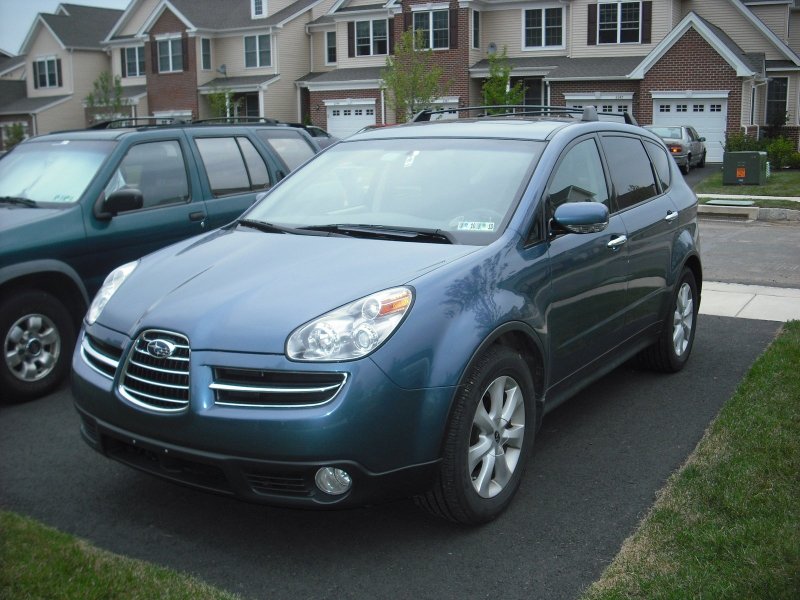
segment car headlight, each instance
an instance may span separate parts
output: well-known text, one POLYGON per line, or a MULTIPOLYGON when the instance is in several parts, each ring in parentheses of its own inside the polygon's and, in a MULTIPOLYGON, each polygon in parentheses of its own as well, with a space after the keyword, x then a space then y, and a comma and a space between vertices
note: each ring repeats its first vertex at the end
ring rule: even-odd
POLYGON ((376 293, 360 299, 328 313, 296 329, 287 340, 287 357, 293 360, 314 361, 332 361, 356 359, 367 355, 379 347, 399 325, 412 304, 413 298, 412 289, 405 287, 398 287, 376 293))
POLYGON ((140 261, 134 261, 123 265, 111 272, 106 278, 102 286, 94 298, 86 316, 86 322, 90 325, 94 324, 109 300, 122 284, 138 265, 140 261))

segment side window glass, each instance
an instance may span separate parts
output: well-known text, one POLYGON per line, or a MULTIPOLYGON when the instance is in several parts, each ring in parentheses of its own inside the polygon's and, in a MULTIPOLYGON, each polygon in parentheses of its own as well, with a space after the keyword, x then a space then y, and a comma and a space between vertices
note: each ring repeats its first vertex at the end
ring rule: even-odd
POLYGON ((603 169, 596 143, 592 138, 581 142, 569 149, 560 162, 552 179, 548 189, 549 198, 552 210, 567 202, 580 202, 589 201, 609 204, 609 196, 603 169))
POLYGON ((238 137, 237 141, 244 157, 251 182, 251 189, 262 189, 268 187, 270 183, 269 173, 264 160, 248 138, 244 137, 238 137))
POLYGON ((263 130, 258 132, 259 137, 269 145, 281 158, 292 171, 315 154, 314 150, 302 136, 294 132, 289 131, 285 132, 281 132, 265 131, 263 130))
POLYGON ((649 141, 645 141, 645 146, 650 157, 660 183, 662 191, 667 190, 670 184, 670 163, 672 159, 663 148, 649 141))
POLYGON ((189 199, 189 189, 183 153, 178 140, 168 140, 138 144, 130 148, 104 190, 106 197, 117 190, 127 188, 141 191, 143 198, 143 208, 148 208, 184 202, 189 199))
POLYGON ((632 137, 603 136, 603 143, 616 193, 617 207, 620 211, 655 196, 658 192, 649 158, 640 140, 632 137))
POLYGON ((235 138, 231 137, 220 137, 216 138, 199 138, 195 140, 207 173, 213 196, 217 197, 237 193, 247 192, 254 189, 242 154, 235 138))

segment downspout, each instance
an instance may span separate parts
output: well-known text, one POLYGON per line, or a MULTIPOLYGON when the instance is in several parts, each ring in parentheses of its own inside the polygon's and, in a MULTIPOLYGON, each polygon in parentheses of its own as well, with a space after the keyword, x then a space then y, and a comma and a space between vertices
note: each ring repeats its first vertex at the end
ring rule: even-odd
POLYGON ((386 108, 385 99, 385 91, 382 87, 380 90, 381 102, 381 116, 382 114, 381 124, 385 125, 386 123, 386 115, 385 106, 386 108))

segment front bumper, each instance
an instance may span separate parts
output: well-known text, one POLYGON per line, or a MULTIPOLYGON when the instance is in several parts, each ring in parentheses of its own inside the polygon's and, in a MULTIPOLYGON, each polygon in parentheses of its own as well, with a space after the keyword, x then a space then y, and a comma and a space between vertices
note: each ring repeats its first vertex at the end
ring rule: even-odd
MULTIPOLYGON (((363 504, 390 497, 407 496, 428 489, 437 473, 441 446, 454 388, 407 390, 398 387, 369 359, 337 364, 298 364, 279 356, 192 350, 188 407, 177 413, 163 413, 135 404, 119 392, 122 367, 103 373, 92 367, 82 351, 83 331, 73 358, 73 394, 80 417, 82 438, 94 449, 115 460, 172 481, 250 501, 287 506, 326 507, 363 504), (211 388, 219 368, 318 373, 322 371, 348 373, 344 385, 330 401, 307 406, 234 406, 217 404, 218 392, 211 388), (346 470, 354 481, 348 493, 333 497, 318 490, 313 480, 316 471, 326 465, 346 470)), ((104 348, 119 348, 121 358, 127 354, 133 341, 116 332, 94 325, 89 333, 104 348)))

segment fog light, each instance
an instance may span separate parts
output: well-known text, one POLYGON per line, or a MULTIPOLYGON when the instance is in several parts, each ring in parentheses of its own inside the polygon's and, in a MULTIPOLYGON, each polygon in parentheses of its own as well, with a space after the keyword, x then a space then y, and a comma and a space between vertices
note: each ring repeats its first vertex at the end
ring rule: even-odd
POLYGON ((345 471, 341 469, 330 467, 323 467, 318 470, 315 477, 316 486, 323 492, 332 495, 340 495, 345 493, 350 489, 352 482, 350 475, 345 471))

